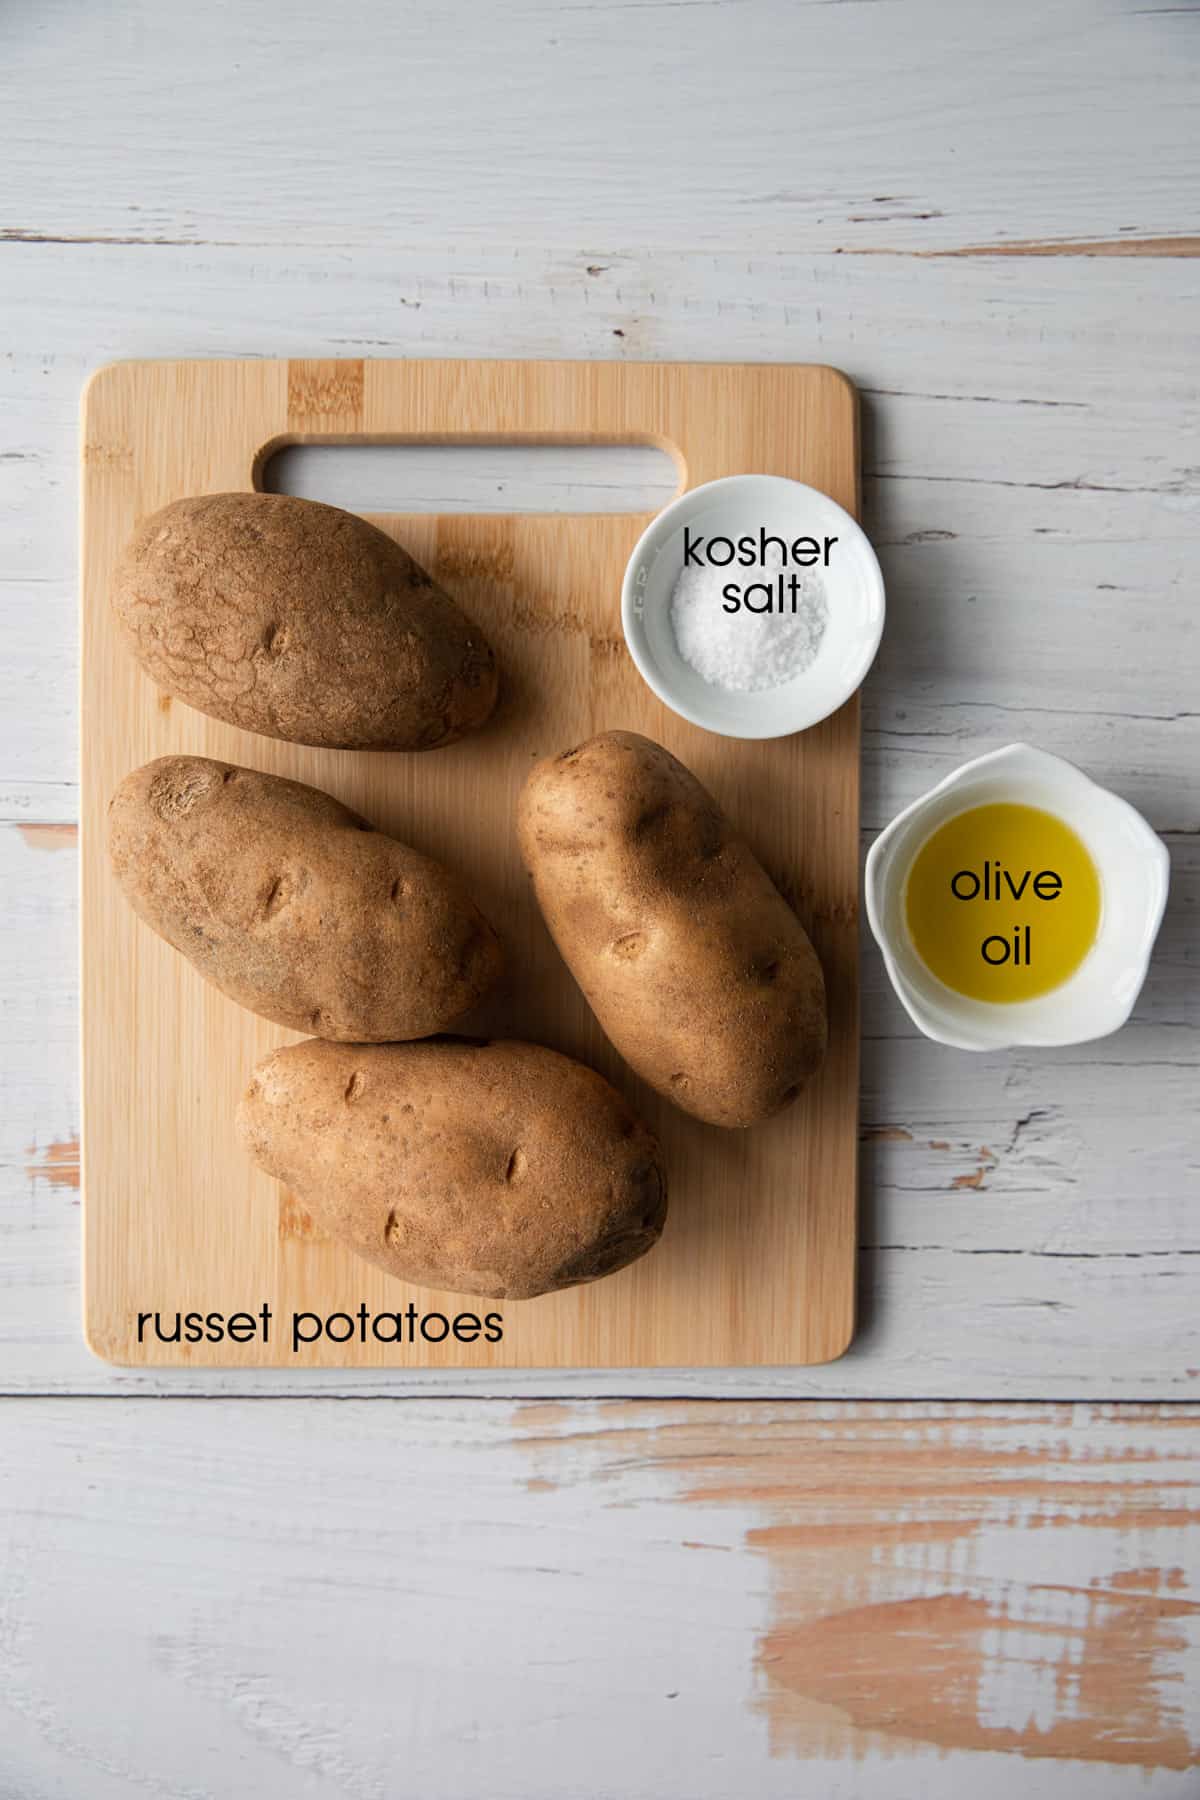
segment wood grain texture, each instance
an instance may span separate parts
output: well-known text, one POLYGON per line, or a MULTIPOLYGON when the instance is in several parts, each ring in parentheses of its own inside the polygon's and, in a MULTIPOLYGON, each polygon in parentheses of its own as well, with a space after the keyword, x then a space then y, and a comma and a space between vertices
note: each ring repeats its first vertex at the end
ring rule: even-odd
MULTIPOLYGON (((1159 261, 1151 291, 1130 261, 846 259, 795 250, 769 259, 616 252, 599 275, 586 248, 481 251, 467 259, 383 246, 343 261, 307 253, 12 245, 4 252, 15 353, 0 366, 0 584, 9 652, 0 667, 0 876, 6 925, 0 1169, 0 1380, 8 1391, 219 1391, 251 1381, 259 1392, 350 1386, 394 1394, 448 1379, 437 1375, 125 1375, 89 1359, 79 1339, 77 1196, 27 1175, 42 1147, 78 1134, 75 854, 30 848, 16 827, 77 818, 73 460, 79 387, 91 361, 145 351, 324 347, 331 357, 362 336, 397 354, 606 354, 619 342, 670 356, 784 359, 814 353, 852 369, 864 394, 865 516, 885 568, 891 609, 885 643, 864 692, 863 846, 887 819, 964 758, 1022 736, 1069 757, 1128 796, 1169 839, 1174 865, 1172 901, 1148 985, 1130 1025, 1113 1039, 1050 1055, 955 1058, 912 1035, 868 940, 863 946, 863 1129, 899 1127, 910 1139, 866 1141, 861 1289, 866 1325, 847 1358, 823 1371, 472 1376, 472 1391, 1185 1397, 1200 1386, 1194 1095, 1200 1056, 1196 917, 1200 722, 1191 699, 1196 616, 1183 602, 1197 565, 1196 412, 1187 356, 1196 302, 1194 263, 1159 261), (980 1191, 950 1185, 978 1167, 981 1145, 1003 1154, 980 1191)), ((413 451, 393 507, 425 512, 494 505, 478 472, 449 490, 442 452, 432 464, 413 451)), ((608 488, 580 486, 544 502, 566 512, 608 505, 608 488)), ((491 487, 514 475, 506 450, 491 487)))
POLYGON ((85 1315, 90 1345, 116 1363, 165 1366, 556 1367, 809 1364, 840 1356, 853 1332, 857 1187, 858 699, 809 733, 738 746, 683 723, 645 689, 622 643, 619 609, 621 577, 645 515, 379 518, 481 625, 500 659, 505 697, 489 728, 445 752, 419 756, 314 751, 235 730, 172 701, 146 678, 117 637, 109 602, 112 560, 135 520, 177 496, 246 487, 267 446, 300 437, 647 441, 669 447, 688 486, 740 471, 794 474, 858 509, 857 400, 848 382, 831 369, 747 366, 325 361, 111 365, 91 380, 84 409, 83 672, 83 1020, 85 1315), (461 1300, 393 1281, 317 1233, 240 1152, 231 1126, 237 1099, 257 1058, 294 1035, 258 1020, 215 991, 132 917, 108 868, 104 824, 109 797, 123 774, 157 754, 201 753, 311 782, 462 873, 510 949, 509 991, 468 1021, 473 1029, 545 1043, 591 1063, 628 1094, 663 1142, 673 1206, 660 1249, 620 1275, 527 1304, 502 1304, 503 1342, 398 1344, 369 1335, 297 1345, 292 1316, 462 1309, 461 1300), (516 845, 513 816, 522 780, 534 762, 609 727, 635 729, 665 744, 713 791, 801 913, 826 970, 831 1040, 824 1067, 792 1109, 753 1132, 724 1132, 687 1118, 634 1078, 606 1043, 542 925, 516 845), (267 1302, 277 1320, 269 1343, 176 1344, 177 1312, 257 1312, 267 1302), (140 1314, 163 1315, 166 1332, 138 1331, 140 1314))
MULTIPOLYGON (((936 0, 827 4, 449 0, 438 8, 127 4, 0 7, 0 609, 0 1388, 39 1397, 0 1403, 0 1792, 5 1800, 220 1800, 244 1792, 309 1800, 748 1800, 1195 1800, 1197 1721, 1197 1579, 1195 1407, 914 1406, 903 1395, 1193 1397, 1200 1394, 1200 1213, 1196 1205, 1200 828, 1195 587, 1200 568, 1194 6, 1072 0, 949 9, 936 0), (863 840, 960 761, 1019 737, 1078 760, 1169 834, 1175 886, 1149 985, 1125 1031, 1066 1053, 956 1058, 912 1035, 868 942, 863 947, 863 1326, 848 1356, 824 1369, 614 1372, 121 1371, 89 1359, 79 1336, 77 857, 68 840, 17 829, 78 821, 75 465, 78 395, 87 371, 113 358, 250 355, 826 361, 850 372, 864 397, 864 509, 889 585, 889 630, 864 694, 863 840), (504 1403, 251 1403, 246 1395, 427 1392, 451 1384, 482 1392, 896 1395, 894 1404, 508 1408, 504 1403)), ((455 485, 414 452, 392 511, 493 511, 510 462, 455 485)), ((585 479, 543 503, 569 513, 609 504, 585 479)))
MULTIPOLYGON (((667 1409, 530 1407, 522 1415, 541 1493, 557 1488, 559 1467, 572 1490, 619 1487, 629 1468, 661 1469, 687 1507, 732 1509, 745 1520, 744 1545, 766 1564, 770 1610, 756 1645, 754 1710, 765 1719, 774 1757, 907 1759, 921 1745, 948 1752, 991 1751, 1022 1759, 1008 1779, 1024 1793, 1038 1789, 1028 1763, 1059 1760, 1074 1767, 1075 1792, 1093 1791, 1094 1765, 1179 1773, 1200 1771, 1200 1696, 1193 1673, 1200 1653, 1200 1502, 1196 1458, 1200 1417, 1193 1409, 1133 1415, 1110 1409, 721 1408, 683 1405, 667 1409), (1170 1562, 1156 1560, 1155 1547, 1170 1544, 1170 1562)), ((697 1528, 687 1547, 710 1552, 728 1540, 697 1528)))
POLYGON ((895 1800, 968 1794, 988 1800, 1194 1800, 1200 1768, 1200 1412, 1195 1408, 679 1404, 510 1406, 506 1404, 128 1400, 7 1403, 0 1422, 0 1792, 17 1800, 219 1799, 249 1793, 309 1800, 665 1800, 895 1800))
MULTIPOLYGON (((29 847, 15 827, 78 820, 75 460, 79 388, 97 363, 133 356, 551 356, 830 362, 852 373, 864 400, 864 519, 883 560, 891 610, 881 654, 864 690, 863 839, 965 758, 1021 737, 1074 759, 1141 808, 1171 844, 1174 892, 1150 979, 1130 1025, 1112 1040, 1044 1056, 954 1057, 912 1035, 868 940, 863 946, 863 1120, 866 1137, 860 1333, 847 1357, 825 1369, 472 1374, 469 1391, 1182 1397, 1200 1392, 1200 1251, 1195 1114, 1200 1024, 1195 588, 1200 551, 1195 341, 1197 262, 1184 255, 914 257, 909 250, 1195 236, 1194 106, 1197 13, 1120 1, 968 10, 947 34, 936 0, 781 9, 765 0, 687 8, 469 5, 422 16, 416 38, 373 0, 337 24, 309 2, 180 17, 139 0, 116 15, 54 1, 0 12, 6 157, 0 183, 0 395, 0 893, 4 1013, 0 1052, 0 1383, 6 1392, 408 1392, 465 1378, 428 1374, 119 1372, 88 1357, 78 1332, 79 1195, 28 1171, 79 1134, 76 853, 29 847), (308 83, 355 94, 352 131, 313 137, 308 83), (720 72, 720 103, 696 129, 701 67, 720 72), (691 84, 663 85, 661 68, 678 70, 683 20, 691 84), (985 1145, 998 1159, 979 1188, 952 1185, 979 1168, 985 1145)), ((512 457, 455 487, 414 451, 394 511, 492 510, 512 457)), ((565 512, 608 506, 609 489, 584 482, 543 502, 565 512)))
POLYGON ((333 261, 383 243, 448 246, 467 265, 480 248, 537 242, 561 251, 583 236, 588 262, 605 264, 608 250, 688 248, 714 257, 887 243, 901 249, 1039 240, 1194 235, 1195 8, 1130 0, 1062 0, 970 7, 948 32, 941 0, 716 0, 682 9, 662 1, 456 0, 418 12, 363 0, 334 20, 319 6, 179 10, 139 0, 118 12, 44 0, 34 15, 13 11, 1 92, 10 148, 3 226, 17 245, 63 241, 153 260, 182 245, 317 247, 333 261), (70 155, 53 114, 70 120, 83 154, 70 155))

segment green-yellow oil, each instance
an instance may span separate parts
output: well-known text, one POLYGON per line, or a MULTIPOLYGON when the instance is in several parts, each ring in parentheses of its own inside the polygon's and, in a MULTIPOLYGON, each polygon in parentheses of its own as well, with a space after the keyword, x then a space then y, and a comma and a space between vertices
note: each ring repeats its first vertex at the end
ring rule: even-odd
POLYGON ((994 803, 971 808, 943 822, 922 845, 912 863, 905 890, 906 922, 913 946, 930 971, 948 987, 968 998, 1003 1004, 1033 999, 1057 988, 1075 972, 1095 941, 1101 916, 1101 883, 1090 855, 1076 832, 1055 814, 1021 803, 994 803))

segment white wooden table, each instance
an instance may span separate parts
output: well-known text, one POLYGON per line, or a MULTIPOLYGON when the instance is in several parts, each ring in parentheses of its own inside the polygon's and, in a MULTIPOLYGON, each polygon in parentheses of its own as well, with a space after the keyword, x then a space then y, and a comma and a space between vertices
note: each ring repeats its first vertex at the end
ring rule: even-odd
MULTIPOLYGON (((1200 1796, 1200 1205, 1197 1200, 1198 583, 1200 524, 1199 8, 1090 0, 942 7, 929 0, 677 0, 205 5, 46 0, 0 12, 0 855, 3 889, 0 1079, 0 1796, 7 1800, 416 1795, 422 1800, 744 1800, 750 1796, 1200 1796), (829 360, 864 390, 867 518, 889 582, 889 631, 865 693, 864 836, 966 756, 1021 737, 1070 756, 1141 808, 1171 846, 1173 896, 1148 987, 1124 1032, 1077 1050, 965 1057, 916 1037, 864 945, 863 1331, 847 1359, 826 1369, 503 1378, 147 1376, 90 1361, 78 1334, 75 478, 77 396, 87 370, 117 356, 458 355, 829 360)), ((428 452, 327 476, 329 497, 385 508, 620 505, 658 479, 642 458, 563 463, 497 452, 455 466, 428 452)))

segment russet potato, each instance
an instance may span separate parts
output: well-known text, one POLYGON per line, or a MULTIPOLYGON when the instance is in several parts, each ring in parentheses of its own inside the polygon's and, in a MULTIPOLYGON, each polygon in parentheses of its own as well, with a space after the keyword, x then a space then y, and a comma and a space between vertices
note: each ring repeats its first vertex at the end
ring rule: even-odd
POLYGON ((703 786, 666 749, 635 733, 611 730, 531 770, 517 811, 520 847, 550 933, 611 1042, 637 1074, 687 1112, 716 1125, 743 1128, 765 1119, 792 1102, 823 1059, 827 1033, 823 972, 797 916, 703 786))
POLYGON ((290 496, 227 492, 175 501, 140 522, 119 557, 111 596, 124 640, 155 683, 196 709, 249 731, 315 747, 422 751, 450 743, 487 721, 499 690, 494 655, 481 630, 407 553, 375 526, 343 510, 290 496))
POLYGON ((380 832, 329 795, 304 784, 201 757, 174 755, 148 764, 124 778, 109 806, 109 850, 116 877, 137 913, 225 993, 251 1011, 294 1030, 352 1042, 406 1040, 441 1032, 467 1013, 500 976, 503 958, 499 940, 458 877, 440 864, 380 832))
POLYGON ((301 1199, 320 1227, 390 1274, 421 1286, 500 1299, 526 1299, 608 1275, 643 1256, 659 1239, 667 1212, 666 1181, 656 1140, 619 1095, 596 1072, 553 1051, 524 1042, 441 1039, 418 1044, 344 1045, 311 1040, 276 1051, 259 1063, 238 1112, 238 1134, 250 1157, 301 1199))

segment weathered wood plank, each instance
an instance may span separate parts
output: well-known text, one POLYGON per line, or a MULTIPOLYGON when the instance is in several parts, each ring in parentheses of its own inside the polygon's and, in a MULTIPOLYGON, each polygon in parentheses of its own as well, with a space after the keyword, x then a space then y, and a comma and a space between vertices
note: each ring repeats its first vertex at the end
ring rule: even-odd
POLYGON ((215 1800, 237 1790, 327 1800, 384 1796, 729 1800, 814 1793, 877 1800, 910 1794, 1105 1800, 1194 1794, 1200 1729, 1200 1409, 737 1405, 498 1406, 178 1402, 8 1402, 0 1416, 0 1793, 215 1800))
POLYGON ((454 0, 424 12, 373 5, 345 9, 336 26, 319 6, 247 11, 142 8, 118 14, 45 0, 32 20, 16 8, 3 36, 8 193, 2 225, 16 243, 79 242, 146 259, 181 243, 317 246, 345 255, 386 242, 568 242, 584 217, 596 244, 652 243, 738 254, 753 247, 967 249, 1013 243, 1034 252, 1194 234, 1194 18, 1189 7, 1058 0, 1048 9, 977 6, 950 20, 937 0, 887 4, 712 4, 679 10, 658 0, 606 4, 454 0), (63 120, 87 155, 70 155, 63 120))

